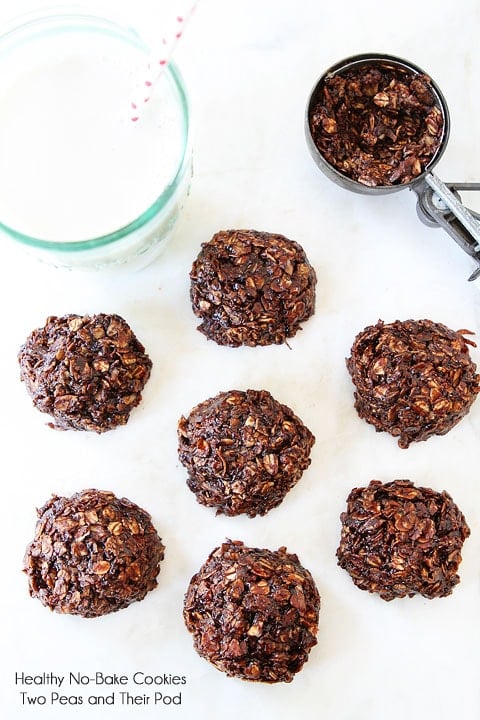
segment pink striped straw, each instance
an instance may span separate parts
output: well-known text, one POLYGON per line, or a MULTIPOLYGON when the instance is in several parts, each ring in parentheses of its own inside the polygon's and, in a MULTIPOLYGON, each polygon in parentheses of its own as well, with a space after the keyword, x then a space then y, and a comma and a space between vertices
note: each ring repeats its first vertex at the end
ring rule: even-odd
POLYGON ((155 84, 170 61, 177 44, 183 34, 184 30, 198 3, 198 0, 192 1, 183 2, 183 8, 177 8, 176 14, 167 30, 162 36, 160 43, 160 51, 149 62, 145 70, 145 74, 143 79, 138 85, 134 91, 134 96, 131 101, 131 121, 135 122, 139 120, 143 107, 151 98, 155 84))

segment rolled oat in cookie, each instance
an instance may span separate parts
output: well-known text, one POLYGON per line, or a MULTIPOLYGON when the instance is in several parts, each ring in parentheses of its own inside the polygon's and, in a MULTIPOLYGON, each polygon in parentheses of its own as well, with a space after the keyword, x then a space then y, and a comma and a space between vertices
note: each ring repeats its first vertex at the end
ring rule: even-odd
POLYGON ((289 490, 295 486, 310 463, 310 452, 315 440, 314 436, 291 409, 275 400, 267 390, 226 391, 197 405, 187 417, 182 417, 178 423, 179 458, 188 471, 187 484, 201 504, 218 509, 216 514, 237 515, 244 513, 251 517, 264 514, 281 503, 289 490))
POLYGON ((27 547, 24 562, 24 571, 28 577, 30 595, 37 598, 47 607, 59 613, 72 614, 90 618, 99 616, 125 608, 133 602, 142 600, 148 592, 157 586, 157 578, 164 555, 164 547, 147 512, 126 498, 119 499, 112 492, 89 489, 78 493, 69 498, 54 496, 39 511, 34 540, 27 547))
POLYGON ((425 319, 400 321, 387 324, 380 320, 373 326, 368 326, 356 336, 346 365, 355 386, 355 407, 359 416, 375 427, 377 431, 385 431, 398 438, 400 448, 407 448, 411 442, 426 440, 434 435, 443 435, 453 428, 469 411, 480 390, 480 376, 476 372, 476 365, 470 357, 469 345, 476 347, 475 343, 463 336, 471 333, 467 330, 454 331, 442 324, 425 319))
POLYGON ((373 479, 367 487, 353 488, 347 499, 347 510, 341 514, 342 530, 340 544, 337 550, 338 564, 348 572, 357 587, 379 595, 384 601, 419 594, 430 599, 449 595, 460 580, 457 573, 461 560, 461 552, 464 541, 471 533, 463 515, 448 493, 417 486, 408 480, 396 480, 384 484, 373 479))
POLYGON ((243 345, 250 346, 281 344, 296 334, 302 323, 314 314, 316 275, 303 249, 299 244, 281 235, 251 230, 227 230, 216 233, 209 242, 205 242, 190 271, 191 287, 190 294, 193 311, 202 321, 198 328, 208 338, 219 344, 235 347, 243 345))
POLYGON ((58 429, 86 430, 101 433, 127 423, 131 411, 140 403, 143 389, 150 375, 152 364, 143 346, 138 340, 124 319, 114 314, 81 315, 70 314, 62 317, 50 316, 44 327, 34 330, 21 348, 18 356, 22 379, 37 409, 52 416, 55 421, 50 426, 58 429))
POLYGON ((229 540, 213 551, 198 572, 192 577, 184 600, 184 618, 187 628, 193 635, 194 646, 198 654, 228 675, 247 680, 269 683, 290 682, 308 660, 310 650, 317 642, 320 596, 310 572, 303 567, 295 554, 289 554, 284 546, 277 551, 246 547, 242 542, 229 540))

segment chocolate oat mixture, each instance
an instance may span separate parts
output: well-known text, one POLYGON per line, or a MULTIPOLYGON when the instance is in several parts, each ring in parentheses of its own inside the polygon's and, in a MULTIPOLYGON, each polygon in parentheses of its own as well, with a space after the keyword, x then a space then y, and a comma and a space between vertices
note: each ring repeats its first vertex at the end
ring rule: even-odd
POLYGON ((180 419, 178 427, 179 458, 188 471, 188 486, 201 504, 216 508, 217 512, 232 516, 244 513, 251 517, 264 514, 281 503, 288 491, 295 486, 310 463, 310 452, 315 440, 313 435, 291 409, 275 400, 268 391, 242 390, 224 392, 197 405, 188 416, 180 419))
POLYGON ((348 572, 356 586, 363 590, 379 594, 382 599, 386 600, 419 594, 427 598, 443 597, 449 595, 460 580, 457 570, 461 561, 461 552, 464 540, 469 536, 470 530, 461 511, 446 492, 437 492, 429 488, 417 487, 409 480, 397 480, 383 484, 374 480, 366 487, 352 489, 347 499, 347 510, 341 514, 342 529, 340 544, 337 552, 338 564, 348 572))
POLYGON ((281 235, 251 230, 227 230, 216 233, 211 240, 204 244, 190 271, 191 285, 190 293, 193 311, 202 321, 198 328, 208 338, 221 345, 236 347, 242 345, 251 346, 281 344, 296 334, 302 323, 314 314, 316 275, 301 245, 281 235))
POLYGON ((471 359, 468 345, 475 346, 472 341, 464 337, 468 330, 454 331, 442 324, 425 319, 419 320, 396 321, 388 325, 379 319, 376 325, 367 327, 356 336, 346 365, 355 386, 355 407, 360 417, 376 427, 376 431, 385 431, 398 438, 400 448, 406 448, 413 442, 425 440, 434 435, 443 435, 452 429, 469 411, 480 390, 480 377, 476 372, 476 365, 471 359))
POLYGON ((310 130, 314 143, 327 162, 344 175, 367 186, 383 186, 408 183, 420 175, 437 153, 443 137, 444 125, 443 117, 429 77, 379 60, 378 65, 365 65, 327 76, 311 108, 309 116, 310 130))
POLYGON ((122 609, 133 602, 142 600, 148 592, 157 586, 157 578, 165 549, 146 511, 125 498, 118 499, 112 492, 89 489, 78 493, 69 498, 54 496, 39 510, 35 537, 26 550, 24 568, 28 577, 30 594, 52 610, 92 618, 122 609))
POLYGON ((308 659, 310 650, 316 643, 320 602, 320 597, 311 573, 301 565, 296 555, 287 553, 284 546, 277 551, 246 547, 242 542, 229 540, 212 552, 206 562, 192 578, 185 597, 184 618, 187 628, 192 633, 196 651, 221 671, 241 679, 269 683, 290 682, 308 659))
POLYGON ((71 314, 62 317, 50 316, 44 327, 34 330, 20 350, 18 357, 21 375, 35 407, 55 418, 51 426, 57 429, 87 430, 101 433, 127 423, 131 411, 140 403, 143 389, 150 375, 152 364, 143 346, 138 340, 125 320, 118 315, 102 314, 86 316, 71 314))

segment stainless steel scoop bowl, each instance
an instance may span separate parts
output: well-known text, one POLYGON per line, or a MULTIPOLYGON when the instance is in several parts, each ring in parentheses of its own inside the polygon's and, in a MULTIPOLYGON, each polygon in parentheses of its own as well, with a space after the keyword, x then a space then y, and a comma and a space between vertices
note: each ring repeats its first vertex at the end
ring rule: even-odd
POLYGON ((437 84, 431 79, 431 87, 443 117, 443 133, 438 149, 422 173, 409 182, 391 185, 368 186, 350 178, 339 171, 328 162, 317 147, 312 137, 310 118, 322 92, 325 81, 336 74, 343 74, 352 69, 371 66, 386 68, 397 68, 419 74, 426 74, 424 70, 407 60, 386 54, 370 53, 349 57, 337 63, 326 70, 315 84, 309 97, 305 115, 305 132, 307 144, 314 161, 326 176, 342 188, 361 194, 378 195, 397 192, 407 188, 414 190, 417 195, 417 214, 422 222, 431 227, 441 227, 475 260, 475 268, 468 280, 474 280, 480 276, 480 215, 467 209, 461 202, 460 190, 480 190, 480 183, 444 183, 433 173, 433 169, 439 161, 445 151, 450 131, 450 117, 446 101, 437 84))

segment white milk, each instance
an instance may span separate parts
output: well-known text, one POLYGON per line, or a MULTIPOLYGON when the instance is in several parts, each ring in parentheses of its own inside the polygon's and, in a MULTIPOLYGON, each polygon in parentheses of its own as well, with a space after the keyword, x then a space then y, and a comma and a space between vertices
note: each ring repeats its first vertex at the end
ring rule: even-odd
POLYGON ((130 99, 134 85, 141 78, 145 58, 135 47, 101 33, 73 33, 30 43, 31 47, 0 58, 0 222, 23 234, 51 241, 75 241, 93 238, 112 232, 131 222, 149 208, 176 175, 182 156, 185 134, 168 77, 164 74, 138 123, 131 120, 130 99))

